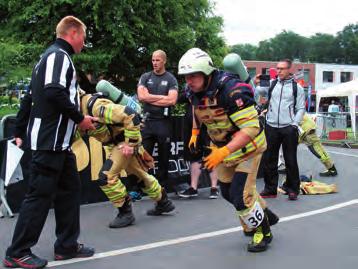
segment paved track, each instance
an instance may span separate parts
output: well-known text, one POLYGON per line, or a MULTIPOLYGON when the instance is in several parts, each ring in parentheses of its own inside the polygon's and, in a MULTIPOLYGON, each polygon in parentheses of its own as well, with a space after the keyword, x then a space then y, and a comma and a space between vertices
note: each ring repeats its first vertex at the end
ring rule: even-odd
MULTIPOLYGON (((106 226, 116 213, 109 203, 100 203, 81 207, 81 242, 95 246, 98 254, 91 260, 70 260, 66 263, 53 262, 54 216, 51 211, 43 233, 38 244, 32 251, 40 256, 49 259, 49 267, 60 268, 102 268, 140 268, 153 269, 168 268, 172 269, 187 268, 219 268, 223 269, 252 268, 330 268, 358 268, 358 150, 330 148, 328 149, 336 163, 339 173, 337 177, 320 179, 317 175, 323 168, 319 161, 302 145, 299 150, 300 173, 309 175, 328 183, 338 183, 339 193, 319 196, 300 196, 298 201, 288 201, 286 196, 282 195, 275 199, 267 199, 270 208, 280 215, 282 221, 272 228, 274 239, 267 252, 256 254, 248 253, 245 248, 249 239, 244 236, 236 218, 232 207, 222 199, 208 200, 208 189, 201 190, 199 198, 190 200, 180 200, 173 196, 177 207, 172 215, 157 217, 148 217, 144 212, 152 206, 151 200, 142 200, 134 204, 136 225, 115 231, 106 226)), ((15 219, 0 219, 0 252, 2 256, 11 238, 15 219)), ((263 188, 262 180, 258 180, 258 190, 263 188)))

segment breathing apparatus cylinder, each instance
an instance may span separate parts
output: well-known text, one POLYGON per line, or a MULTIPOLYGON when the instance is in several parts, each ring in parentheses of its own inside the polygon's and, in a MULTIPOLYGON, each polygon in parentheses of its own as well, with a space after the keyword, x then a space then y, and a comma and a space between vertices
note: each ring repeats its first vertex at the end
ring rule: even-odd
POLYGON ((136 111, 139 115, 141 112, 141 106, 131 97, 127 95, 121 90, 114 86, 109 82, 105 80, 101 80, 97 83, 96 88, 96 92, 101 92, 111 100, 115 103, 118 104, 129 107, 136 111))
MULTIPOLYGON (((224 57, 223 62, 224 70, 235 74, 239 75, 241 80, 245 81, 250 78, 246 68, 239 55, 235 53, 230 53, 224 57)), ((253 83, 251 79, 250 79, 248 83, 249 84, 255 89, 254 83, 253 83)))

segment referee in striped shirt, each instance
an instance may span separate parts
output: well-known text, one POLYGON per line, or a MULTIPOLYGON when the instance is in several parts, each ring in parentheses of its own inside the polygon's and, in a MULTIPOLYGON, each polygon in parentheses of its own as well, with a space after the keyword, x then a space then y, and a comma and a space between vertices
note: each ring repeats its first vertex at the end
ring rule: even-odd
MULTIPOLYGON (((54 247, 55 260, 61 260, 79 257, 88 257, 94 255, 94 249, 84 246, 77 241, 80 231, 79 217, 80 199, 80 179, 77 170, 75 157, 71 150, 71 146, 76 126, 83 130, 94 129, 93 121, 97 118, 82 115, 79 110, 79 97, 77 91, 76 72, 71 58, 72 54, 81 52, 86 35, 86 26, 78 19, 72 16, 67 16, 60 21, 56 29, 57 40, 43 54, 33 70, 31 84, 31 91, 18 115, 18 122, 27 121, 27 140, 32 151, 31 174, 29 181, 29 190, 22 204, 11 244, 6 252, 6 256, 3 262, 6 267, 41 268, 47 266, 47 261, 34 255, 31 250, 38 240, 44 225, 50 208, 53 202, 56 221, 56 241, 54 247), (20 113, 26 110, 30 113, 20 113)), ((18 136, 16 140, 18 147, 23 142, 18 136)))

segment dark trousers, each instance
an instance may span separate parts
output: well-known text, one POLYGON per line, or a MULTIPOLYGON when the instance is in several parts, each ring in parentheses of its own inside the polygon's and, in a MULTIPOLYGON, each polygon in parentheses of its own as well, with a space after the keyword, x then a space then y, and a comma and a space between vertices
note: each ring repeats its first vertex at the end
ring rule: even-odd
POLYGON ((61 253, 74 252, 77 248, 77 241, 79 234, 79 216, 80 194, 80 180, 76 165, 76 157, 72 152, 66 151, 61 152, 43 151, 32 151, 31 174, 29 181, 29 189, 22 204, 13 237, 11 246, 7 250, 6 255, 13 257, 21 257, 31 253, 31 248, 37 243, 47 217, 50 208, 53 202, 56 224, 56 233, 55 252, 61 253))
POLYGON ((222 194, 223 198, 233 205, 238 211, 244 210, 247 208, 244 201, 244 191, 246 183, 247 175, 247 173, 240 172, 236 172, 233 177, 232 182, 228 183, 224 183, 220 181, 219 182, 221 194, 222 194))
POLYGON ((282 146, 286 169, 286 180, 285 187, 290 192, 294 192, 298 194, 300 185, 298 164, 297 159, 298 133, 296 128, 289 126, 282 128, 275 128, 266 124, 265 129, 265 133, 267 141, 267 149, 263 155, 264 169, 265 190, 276 193, 278 185, 278 162, 280 145, 282 146))
POLYGON ((148 118, 142 131, 142 135, 143 145, 147 152, 153 155, 153 151, 156 141, 158 145, 158 168, 156 176, 160 183, 168 180, 169 161, 170 151, 170 141, 172 125, 169 119, 157 119, 153 120, 148 118))

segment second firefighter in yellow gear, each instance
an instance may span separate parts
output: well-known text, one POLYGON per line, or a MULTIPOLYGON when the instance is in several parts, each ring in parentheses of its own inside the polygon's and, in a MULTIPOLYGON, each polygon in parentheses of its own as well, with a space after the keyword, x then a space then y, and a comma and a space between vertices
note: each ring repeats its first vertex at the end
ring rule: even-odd
POLYGON ((320 176, 335 176, 338 174, 334 164, 331 158, 327 152, 324 148, 319 138, 316 133, 316 124, 312 118, 306 114, 305 114, 302 121, 300 125, 302 132, 299 137, 299 143, 303 143, 307 145, 308 149, 319 159, 326 168, 326 171, 320 173, 320 176))
POLYGON ((199 130, 201 124, 205 124, 212 143, 208 154, 203 161, 203 165, 209 169, 216 167, 222 195, 228 201, 235 207, 238 216, 243 225, 245 234, 254 236, 248 246, 248 251, 257 252, 266 250, 272 239, 270 224, 278 223, 278 217, 266 207, 264 200, 260 197, 256 190, 256 177, 262 154, 266 148, 266 142, 265 135, 259 123, 253 93, 251 86, 241 81, 238 76, 214 69, 210 56, 199 48, 192 48, 182 56, 178 66, 179 74, 185 76, 189 98, 194 110, 193 128, 199 130))
POLYGON ((101 189, 112 203, 119 211, 117 216, 109 225, 110 228, 118 228, 127 226, 133 223, 135 219, 132 210, 131 200, 125 186, 120 179, 123 173, 136 176, 143 192, 156 202, 155 207, 147 212, 148 215, 158 215, 173 211, 175 207, 157 180, 151 175, 147 173, 148 168, 151 168, 154 162, 152 157, 145 150, 141 144, 140 123, 139 117, 134 110, 129 107, 113 103, 112 101, 97 94, 87 94, 81 96, 81 110, 84 115, 92 115, 98 118, 97 129, 86 133, 104 144, 110 146, 111 151, 101 170, 97 181, 101 189))

